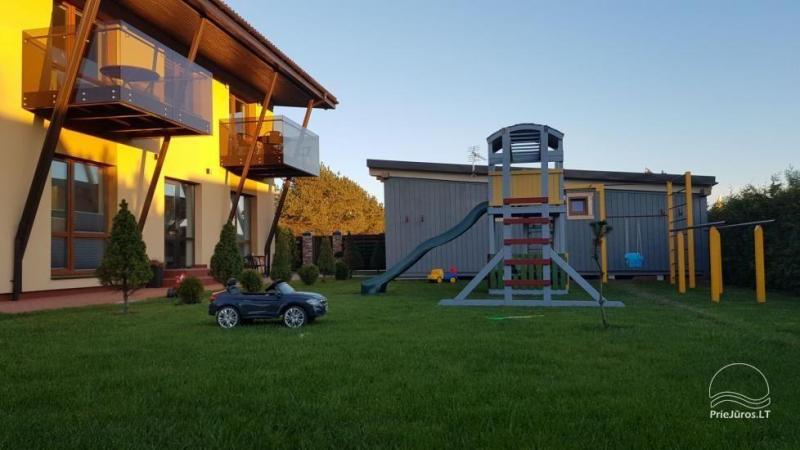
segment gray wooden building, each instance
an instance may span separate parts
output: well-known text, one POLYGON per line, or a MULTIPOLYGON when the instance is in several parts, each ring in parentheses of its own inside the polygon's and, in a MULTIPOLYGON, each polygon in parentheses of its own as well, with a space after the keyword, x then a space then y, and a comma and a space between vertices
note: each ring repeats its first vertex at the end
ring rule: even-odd
MULTIPOLYGON (((582 211, 569 211, 566 230, 568 256, 571 265, 584 275, 595 275, 599 272, 591 258, 592 248, 590 222, 597 220, 598 198, 592 191, 569 190, 571 185, 604 183, 607 221, 614 228, 607 241, 608 267, 610 276, 664 275, 669 273, 666 203, 666 182, 671 181, 678 192, 683 188, 683 175, 565 169, 565 181, 570 199, 575 196, 586 202, 582 211), (641 267, 632 267, 624 256, 630 253, 638 253, 644 258, 641 267)), ((367 160, 370 173, 384 183, 386 251, 386 265, 390 267, 426 239, 438 235, 457 223, 477 204, 488 199, 487 166, 380 160, 367 160)), ((423 277, 434 267, 449 268, 452 264, 462 275, 474 275, 488 260, 488 219, 484 217, 468 231, 448 244, 434 249, 405 273, 403 277, 423 277)), ((707 222, 707 198, 716 182, 714 176, 696 176, 692 176, 694 224, 707 222)), ((706 273, 708 264, 707 233, 698 230, 695 235, 698 274, 706 273)), ((685 226, 684 207, 674 208, 674 227, 685 226)), ((683 205, 685 193, 674 194, 674 205, 683 205)))

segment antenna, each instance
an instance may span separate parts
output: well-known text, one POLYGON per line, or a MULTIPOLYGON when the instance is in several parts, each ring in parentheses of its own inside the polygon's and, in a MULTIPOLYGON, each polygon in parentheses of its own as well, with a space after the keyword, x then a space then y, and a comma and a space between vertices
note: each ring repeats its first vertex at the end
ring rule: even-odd
POLYGON ((468 160, 472 166, 472 175, 475 175, 475 170, 476 162, 481 161, 486 161, 486 158, 480 154, 480 145, 474 145, 469 147, 468 148, 468 160))

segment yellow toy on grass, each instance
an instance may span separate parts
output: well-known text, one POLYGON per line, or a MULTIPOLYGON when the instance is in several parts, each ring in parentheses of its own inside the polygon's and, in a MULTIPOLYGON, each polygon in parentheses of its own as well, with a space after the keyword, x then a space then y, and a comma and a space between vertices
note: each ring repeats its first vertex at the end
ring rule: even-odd
POLYGON ((431 282, 440 283, 442 283, 444 278, 444 270, 441 268, 433 268, 427 276, 427 280, 431 282))

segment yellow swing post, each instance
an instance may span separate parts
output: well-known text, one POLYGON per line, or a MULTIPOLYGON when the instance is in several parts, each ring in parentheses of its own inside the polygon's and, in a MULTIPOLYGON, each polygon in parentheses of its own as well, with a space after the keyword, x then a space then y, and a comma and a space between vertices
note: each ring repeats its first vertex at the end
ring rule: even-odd
POLYGON ((720 234, 716 227, 711 227, 709 231, 710 264, 711 286, 711 300, 715 303, 719 303, 722 290, 722 275, 721 252, 721 241, 720 234))
POLYGON ((766 303, 765 277, 765 268, 764 245, 763 228, 758 224, 754 229, 755 270, 756 288, 756 298, 758 303, 766 303))
POLYGON ((685 251, 684 236, 682 231, 678 231, 675 238, 676 242, 677 262, 677 286, 679 294, 686 294, 686 284, 685 261, 685 251))

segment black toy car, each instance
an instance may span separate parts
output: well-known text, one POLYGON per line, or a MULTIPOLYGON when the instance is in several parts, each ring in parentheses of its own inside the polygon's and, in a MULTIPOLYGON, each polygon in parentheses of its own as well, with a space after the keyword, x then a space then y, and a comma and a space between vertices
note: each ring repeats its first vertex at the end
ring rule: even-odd
POLYGON ((208 311, 210 315, 216 316, 217 324, 223 328, 232 328, 247 320, 282 317, 284 325, 291 328, 299 328, 328 312, 327 299, 322 294, 307 292, 297 292, 288 283, 281 281, 275 282, 267 288, 266 292, 254 293, 241 292, 235 280, 230 280, 225 290, 213 293, 210 302, 208 311))

